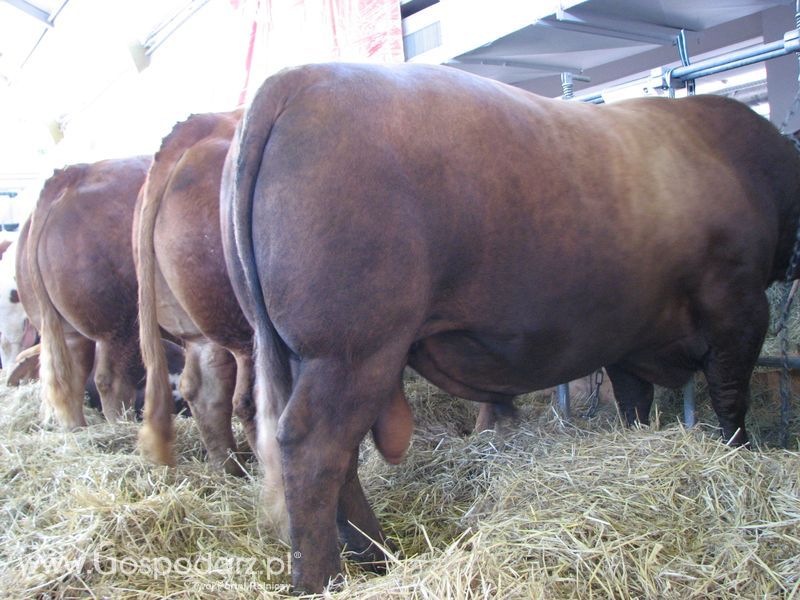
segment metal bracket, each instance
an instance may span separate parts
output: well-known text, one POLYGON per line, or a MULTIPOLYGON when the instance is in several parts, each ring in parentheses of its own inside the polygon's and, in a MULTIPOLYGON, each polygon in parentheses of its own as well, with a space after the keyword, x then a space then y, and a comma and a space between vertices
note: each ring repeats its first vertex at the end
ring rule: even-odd
MULTIPOLYGON (((670 76, 671 74, 671 69, 664 67, 651 69, 649 80, 648 78, 647 87, 652 90, 658 95, 669 90, 671 86, 670 76)), ((683 82, 677 82, 681 84, 683 82)))
POLYGON ((589 77, 581 75, 577 75, 571 72, 567 71, 561 73, 562 99, 567 100, 574 98, 574 90, 573 85, 574 81, 588 82, 592 81, 589 77))
POLYGON ((49 27, 53 27, 53 15, 49 12, 40 8, 26 0, 6 0, 8 4, 20 10, 49 27))

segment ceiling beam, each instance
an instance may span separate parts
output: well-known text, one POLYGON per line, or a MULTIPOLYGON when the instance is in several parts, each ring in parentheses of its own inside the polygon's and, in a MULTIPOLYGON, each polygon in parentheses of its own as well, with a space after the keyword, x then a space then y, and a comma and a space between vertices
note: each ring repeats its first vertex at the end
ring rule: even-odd
POLYGON ((680 29, 620 18, 612 18, 595 15, 583 15, 575 11, 557 11, 555 19, 549 18, 542 20, 540 24, 560 29, 621 39, 658 45, 671 45, 675 40, 680 29))
POLYGON ((49 27, 53 25, 50 13, 36 6, 25 0, 6 0, 7 3, 41 22, 49 27))
POLYGON ((530 61, 498 58, 465 57, 448 61, 444 64, 455 66, 469 64, 488 65, 524 69, 557 73, 569 72, 575 74, 580 74, 583 70, 579 67, 564 65, 556 65, 539 63, 530 61))

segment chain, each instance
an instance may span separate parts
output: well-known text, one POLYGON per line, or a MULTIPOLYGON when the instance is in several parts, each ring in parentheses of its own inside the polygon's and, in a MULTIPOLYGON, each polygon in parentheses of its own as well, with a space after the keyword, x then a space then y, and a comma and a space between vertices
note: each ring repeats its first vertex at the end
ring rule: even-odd
MULTIPOLYGON (((783 308, 779 321, 778 327, 782 367, 780 377, 780 399, 781 403, 780 412, 780 440, 782 447, 786 448, 788 444, 788 430, 789 410, 791 394, 791 383, 789 373, 789 350, 788 323, 791 305, 798 286, 798 280, 795 279, 798 265, 800 261, 800 224, 798 224, 795 241, 785 276, 787 284, 787 290, 783 308), (790 288, 788 282, 794 280, 790 288)), ((800 69, 798 75, 798 90, 790 107, 780 126, 780 132, 791 140, 799 154, 800 152, 800 140, 793 134, 786 134, 786 127, 800 105, 800 69)), ((796 0, 795 23, 796 29, 800 30, 800 0, 796 0)), ((800 52, 797 57, 800 66, 800 52)))
POLYGON ((789 412, 791 393, 791 383, 789 373, 789 345, 788 326, 791 304, 798 288, 799 280, 795 280, 787 292, 780 318, 778 327, 782 367, 780 375, 780 426, 781 446, 785 448, 788 446, 788 430, 789 412))
POLYGON ((604 373, 603 369, 599 369, 594 374, 594 382, 592 391, 588 398, 588 407, 586 411, 581 417, 587 419, 596 416, 599 402, 600 390, 602 384, 604 380, 604 373))
POLYGON ((781 124, 780 129, 779 127, 780 132, 786 135, 791 135, 786 133, 786 128, 791 119, 795 114, 797 109, 800 104, 800 85, 798 91, 795 96, 794 100, 781 124))
MULTIPOLYGON (((788 324, 792 302, 798 288, 797 269, 800 262, 800 223, 797 228, 794 245, 784 278, 787 283, 787 289, 783 307, 780 317, 778 327, 782 366, 780 376, 780 418, 781 424, 780 428, 781 444, 785 449, 788 445, 788 425, 791 394, 791 383, 789 373, 789 341, 788 324)), ((788 122, 800 101, 800 92, 799 90, 791 109, 782 126, 782 130, 788 122)), ((793 135, 784 134, 792 141, 799 154, 800 152, 800 141, 793 135)))

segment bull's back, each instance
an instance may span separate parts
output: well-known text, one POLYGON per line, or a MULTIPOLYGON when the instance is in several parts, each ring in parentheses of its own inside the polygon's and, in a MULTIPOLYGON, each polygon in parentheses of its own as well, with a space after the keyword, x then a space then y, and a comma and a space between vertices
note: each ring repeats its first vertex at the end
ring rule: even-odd
POLYGON ((530 363, 545 346, 571 348, 562 362, 607 364, 630 352, 693 334, 692 303, 709 280, 723 276, 728 264, 739 264, 743 283, 765 286, 773 272, 781 197, 797 191, 797 181, 770 168, 770 161, 796 160, 789 146, 775 142, 776 132, 751 111, 730 101, 716 99, 646 100, 601 107, 543 99, 503 85, 443 69, 408 67, 322 66, 287 73, 272 85, 286 97, 271 126, 256 180, 253 214, 257 256, 267 309, 292 348, 326 347, 332 331, 348 331, 348 344, 375 343, 375 322, 413 330, 417 340, 447 332, 467 332, 450 346, 461 348, 468 337, 512 366, 530 363), (358 307, 358 318, 367 324, 360 333, 351 331, 348 307, 358 307))

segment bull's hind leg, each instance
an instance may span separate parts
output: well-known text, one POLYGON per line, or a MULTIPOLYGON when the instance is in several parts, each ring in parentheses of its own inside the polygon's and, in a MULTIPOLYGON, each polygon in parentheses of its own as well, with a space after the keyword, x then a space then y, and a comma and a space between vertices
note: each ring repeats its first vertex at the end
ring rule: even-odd
POLYGON ((68 380, 59 382, 55 381, 56 373, 64 373, 64 371, 52 364, 53 357, 48 354, 46 344, 42 343, 40 357, 40 377, 43 389, 41 411, 42 419, 46 421, 54 417, 59 424, 69 429, 73 429, 86 425, 83 407, 85 383, 93 366, 95 351, 95 342, 74 331, 65 332, 65 341, 70 363, 68 380))
POLYGON ((768 326, 769 308, 764 293, 745 294, 740 291, 747 288, 738 287, 738 294, 731 294, 725 303, 720 302, 715 310, 708 315, 705 327, 709 350, 704 360, 703 368, 709 387, 712 404, 719 421, 724 439, 733 445, 747 444, 748 438, 745 426, 745 419, 749 398, 749 381, 759 355, 768 326))
POLYGON ((631 426, 638 422, 644 425, 649 425, 649 417, 654 397, 654 387, 652 383, 647 382, 618 365, 610 365, 605 368, 611 382, 619 410, 627 425, 631 426))
POLYGON ((225 349, 213 343, 198 343, 192 342, 187 344, 185 365, 180 384, 181 394, 189 405, 212 464, 223 467, 228 474, 243 475, 243 471, 234 458, 236 446, 231 427, 232 401, 235 385, 235 362, 231 354, 225 349))
POLYGON ((122 340, 112 339, 98 342, 95 369, 95 384, 99 393, 103 413, 107 420, 113 423, 119 420, 133 407, 136 391, 136 385, 143 375, 137 336, 131 335, 122 340))
POLYGON ((503 433, 502 427, 508 424, 513 425, 517 417, 517 413, 513 403, 514 397, 509 395, 507 404, 497 403, 480 403, 479 411, 474 429, 475 433, 492 430, 498 430, 503 433))
POLYGON ((234 356, 236 363, 236 380, 233 398, 233 411, 242 424, 251 452, 255 452, 256 446, 255 403, 253 390, 254 378, 252 352, 242 353, 236 352, 234 356))
MULTIPOLYGON (((378 548, 370 548, 368 537, 385 544, 385 537, 364 497, 355 469, 359 444, 370 429, 377 425, 376 444, 394 459, 400 458, 400 440, 408 430, 408 424, 398 424, 396 419, 407 419, 410 414, 401 404, 397 392, 403 364, 402 357, 374 355, 366 363, 345 365, 332 360, 307 360, 299 370, 289 402, 280 419, 277 432, 293 552, 293 584, 296 590, 318 592, 341 570, 336 525, 342 525, 344 536, 355 552, 370 560, 381 559, 378 548), (379 419, 386 410, 392 416, 389 423, 379 424, 379 419), (354 535, 355 529, 363 531, 365 535, 354 535)), ((261 425, 261 405, 259 401, 258 418, 261 425)))
POLYGON ((348 557, 369 567, 376 571, 382 571, 385 567, 385 556, 376 543, 384 546, 387 542, 378 521, 367 500, 360 482, 357 471, 358 461, 358 449, 353 455, 346 477, 339 494, 339 500, 337 508, 337 523, 340 539, 348 557))

